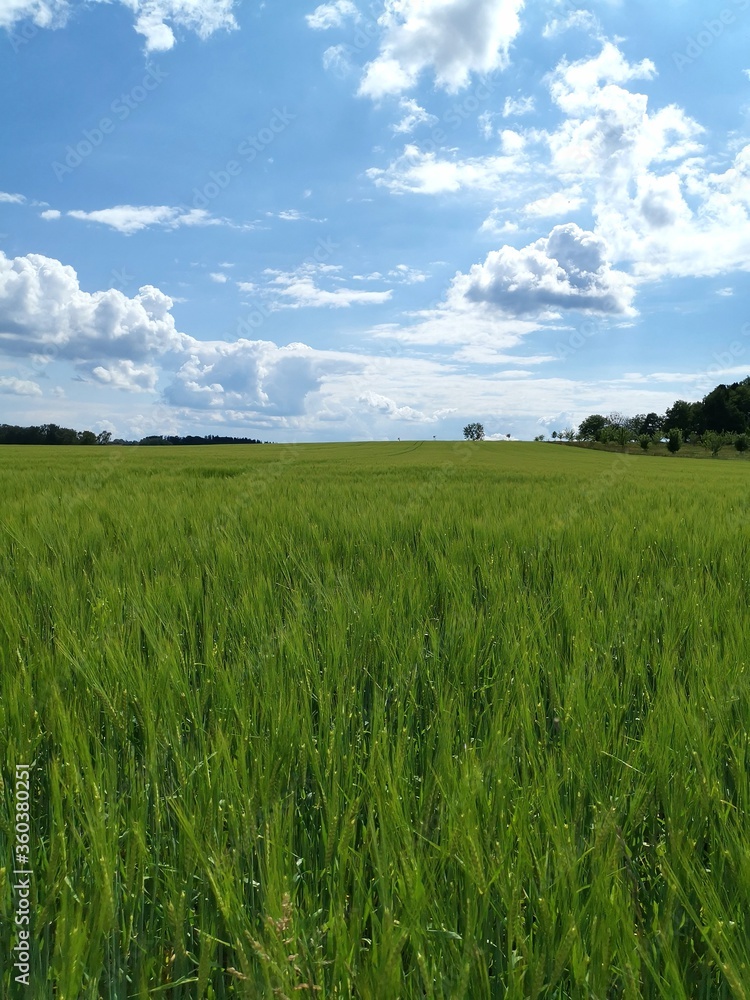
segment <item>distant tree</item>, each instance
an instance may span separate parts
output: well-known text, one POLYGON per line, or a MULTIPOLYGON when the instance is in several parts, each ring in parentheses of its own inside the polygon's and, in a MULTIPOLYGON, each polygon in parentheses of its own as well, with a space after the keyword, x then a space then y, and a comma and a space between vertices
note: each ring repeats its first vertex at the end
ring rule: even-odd
POLYGON ((644 433, 639 436, 638 441, 639 445, 644 451, 648 451, 649 446, 652 442, 652 438, 647 434, 644 433))
POLYGON ((667 447, 670 453, 675 454, 682 448, 683 439, 682 431, 678 428, 670 428, 667 432, 667 447))
POLYGON ((747 451, 750 443, 746 434, 740 434, 735 438, 734 443, 735 448, 738 452, 743 453, 747 451))
POLYGON ((574 440, 576 436, 575 430, 571 428, 567 428, 563 430, 561 436, 564 440, 569 442, 574 440))
POLYGON ((553 431, 551 435, 552 439, 555 440, 558 438, 558 434, 557 431, 553 431))
POLYGON ((742 433, 748 429, 748 414, 743 412, 744 390, 742 383, 736 383, 730 386, 723 384, 718 386, 707 395, 702 402, 703 418, 703 429, 719 433, 728 432, 742 433))
POLYGON ((475 422, 465 426, 463 430, 464 438, 471 441, 480 441, 484 439, 485 435, 484 427, 481 423, 475 422))
POLYGON ((730 435, 713 431, 706 431, 700 438, 700 444, 712 453, 713 457, 717 457, 722 447, 730 443, 732 439, 730 435))
POLYGON ((578 439, 584 441, 599 441, 603 430, 607 424, 607 419, 603 416, 599 414, 593 414, 586 418, 580 425, 578 429, 578 439))
POLYGON ((102 445, 106 445, 110 443, 112 438, 112 435, 110 431, 102 431, 96 436, 97 444, 102 445))
POLYGON ((78 438, 78 442, 83 445, 93 445, 97 444, 97 436, 91 431, 86 430, 79 433, 78 438))
POLYGON ((634 439, 639 439, 644 434, 652 437, 660 431, 664 419, 654 412, 646 414, 641 413, 627 420, 626 425, 630 430, 634 439))
POLYGON ((654 412, 650 412, 646 416, 641 425, 639 433, 648 435, 652 438, 661 431, 664 425, 664 417, 654 412))
POLYGON ((628 418, 618 411, 612 411, 607 418, 607 423, 614 427, 622 427, 626 426, 628 422, 628 418))
POLYGON ((632 440, 633 436, 626 420, 624 423, 613 425, 613 440, 619 445, 624 448, 632 440))
POLYGON ((685 440, 689 439, 691 435, 699 433, 706 429, 704 420, 702 403, 692 403, 682 400, 678 400, 666 411, 663 428, 680 429, 685 440))

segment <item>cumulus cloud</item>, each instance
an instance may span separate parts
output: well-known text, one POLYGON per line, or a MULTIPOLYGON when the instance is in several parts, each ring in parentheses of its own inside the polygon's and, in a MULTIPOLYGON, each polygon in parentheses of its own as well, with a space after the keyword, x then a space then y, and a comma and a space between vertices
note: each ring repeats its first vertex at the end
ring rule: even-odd
POLYGON ((130 235, 141 230, 156 226, 169 229, 173 229, 183 226, 200 226, 221 225, 223 221, 213 217, 203 209, 162 206, 141 206, 122 205, 89 212, 78 210, 67 211, 68 216, 79 220, 94 222, 108 226, 126 235, 130 235))
POLYGON ((744 146, 724 172, 711 172, 701 144, 704 128, 676 105, 650 110, 648 96, 623 86, 635 80, 650 80, 656 71, 649 59, 631 65, 615 45, 606 42, 596 58, 558 66, 550 81, 551 95, 568 117, 559 128, 547 136, 551 158, 551 171, 570 185, 570 191, 587 190, 596 223, 595 230, 604 239, 614 260, 629 262, 640 280, 655 280, 668 275, 683 276, 713 275, 736 269, 750 270, 750 145, 744 146))
POLYGON ((114 388, 131 392, 149 392, 155 389, 158 379, 158 370, 152 365, 139 365, 127 359, 109 363, 107 366, 100 365, 95 366, 90 369, 90 374, 96 382, 114 388))
POLYGON ((368 391, 359 397, 358 402, 363 403, 369 408, 392 419, 411 421, 422 421, 426 419, 424 413, 409 406, 399 406, 390 398, 372 391, 368 391))
POLYGON ((182 349, 186 338, 176 330, 171 310, 173 301, 156 287, 145 285, 132 299, 115 289, 91 293, 81 290, 75 270, 55 259, 36 254, 9 259, 0 250, 0 350, 11 355, 38 355, 59 357, 71 360, 102 358, 127 358, 136 361, 182 349))
POLYGON ((471 302, 487 304, 510 316, 551 317, 563 310, 577 309, 585 312, 618 315, 633 315, 634 286, 631 276, 611 268, 603 241, 592 232, 586 232, 573 223, 555 227, 548 236, 520 250, 507 245, 489 254, 483 264, 474 265, 469 272, 454 279, 454 290, 471 302))
MULTIPOLYGON (((0 191, 0 203, 23 204, 26 199, 22 194, 4 192, 0 191)), ((1 5, 0 10, 2 10, 1 5)))
POLYGON ((349 0, 332 0, 332 2, 325 3, 318 6, 312 14, 306 15, 307 24, 314 30, 324 30, 342 25, 347 18, 358 19, 359 13, 355 4, 349 0))
MULTIPOLYGON (((719 169, 703 148, 704 127, 675 104, 655 108, 639 82, 647 83, 657 75, 654 63, 647 59, 630 62, 615 43, 604 41, 595 57, 561 62, 546 78, 550 94, 562 118, 558 125, 547 129, 501 130, 497 153, 462 159, 452 150, 423 150, 414 142, 386 167, 372 167, 366 174, 375 184, 397 194, 435 195, 471 191, 493 196, 494 206, 481 231, 507 235, 521 221, 547 217, 566 222, 576 213, 586 209, 594 219, 592 229, 607 247, 608 259, 631 270, 637 281, 657 280, 666 276, 700 276, 750 269, 750 143, 719 169)), ((526 109, 507 99, 504 114, 519 113, 526 109)))
POLYGON ((13 377, 0 377, 0 393, 22 396, 42 396, 42 391, 39 385, 33 381, 23 380, 13 377))
POLYGON ((40 217, 45 220, 58 220, 61 216, 61 211, 53 209, 49 209, 40 213, 40 217))
POLYGON ((164 393, 165 400, 172 405, 201 410, 226 410, 269 417, 293 417, 304 413, 310 396, 318 392, 325 375, 351 366, 312 350, 304 344, 291 344, 286 347, 278 347, 272 342, 240 340, 233 343, 219 342, 193 343, 190 356, 179 369, 164 393))
MULTIPOLYGON (((229 30, 238 27, 233 14, 234 0, 121 0, 132 12, 135 18, 135 31, 144 36, 146 51, 164 51, 172 48, 175 43, 174 28, 181 28, 195 32, 203 40, 219 29, 229 30)), ((39 28, 60 28, 67 22, 72 6, 64 0, 0 0, 0 27, 11 28, 20 21, 31 19, 39 28)))
POLYGON ((359 90, 360 94, 375 99, 411 89, 425 69, 434 72, 436 85, 454 93, 467 85, 472 74, 489 73, 507 65, 509 48, 520 30, 519 14, 524 5, 524 0, 386 0, 384 12, 379 19, 383 32, 379 55, 366 66, 359 90))

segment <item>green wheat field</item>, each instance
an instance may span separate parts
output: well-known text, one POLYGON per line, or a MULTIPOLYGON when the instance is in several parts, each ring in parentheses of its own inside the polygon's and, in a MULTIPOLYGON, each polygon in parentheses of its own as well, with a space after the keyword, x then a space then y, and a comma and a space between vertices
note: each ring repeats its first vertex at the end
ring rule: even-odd
POLYGON ((608 454, 547 444, 403 442, 380 444, 187 448, 3 448, 0 452, 0 995, 61 1000, 276 998, 626 1000, 707 1000, 750 997, 750 464, 608 454), (31 988, 13 982, 14 768, 31 763, 31 988))

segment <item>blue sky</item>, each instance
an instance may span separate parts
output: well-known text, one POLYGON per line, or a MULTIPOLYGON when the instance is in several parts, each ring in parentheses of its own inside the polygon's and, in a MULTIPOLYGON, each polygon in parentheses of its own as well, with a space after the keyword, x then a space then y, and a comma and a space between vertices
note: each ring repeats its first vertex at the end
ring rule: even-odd
POLYGON ((489 434, 527 438, 578 424, 589 413, 662 411, 677 398, 698 399, 716 384, 750 375, 750 0, 645 2, 601 0, 534 3, 517 0, 339 0, 323 3, 228 0, 0 0, 0 85, 6 96, 0 140, 0 423, 55 422, 130 438, 152 433, 222 433, 282 441, 459 437, 466 421, 481 420, 489 434))

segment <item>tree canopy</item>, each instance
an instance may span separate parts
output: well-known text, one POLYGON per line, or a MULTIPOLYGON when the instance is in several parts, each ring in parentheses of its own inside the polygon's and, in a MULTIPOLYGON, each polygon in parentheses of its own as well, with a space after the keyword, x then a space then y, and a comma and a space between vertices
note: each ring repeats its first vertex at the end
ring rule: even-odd
POLYGON ((691 402, 677 399, 663 416, 653 412, 627 418, 618 413, 613 413, 606 417, 601 414, 593 414, 585 418, 578 428, 577 437, 580 441, 616 442, 623 445, 646 437, 656 440, 668 437, 669 430, 679 430, 681 441, 715 440, 709 435, 742 435, 750 433, 750 376, 739 382, 719 385, 708 393, 701 401, 691 402))

